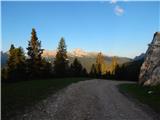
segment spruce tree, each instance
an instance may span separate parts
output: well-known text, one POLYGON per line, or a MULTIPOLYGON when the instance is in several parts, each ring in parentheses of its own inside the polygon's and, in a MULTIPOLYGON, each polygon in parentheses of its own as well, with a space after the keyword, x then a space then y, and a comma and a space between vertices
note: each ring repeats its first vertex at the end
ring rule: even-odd
MULTIPOLYGON (((72 75, 78 77, 78 76, 82 76, 83 74, 83 70, 82 72, 83 68, 80 62, 76 57, 73 62, 74 63, 72 63, 70 68, 71 68, 72 75)), ((84 72, 85 72, 85 71, 84 70, 84 72)))
POLYGON ((48 62, 45 58, 42 59, 41 72, 42 73, 41 77, 46 78, 47 78, 51 77, 52 73, 52 64, 48 62))
MULTIPOLYGON (((7 63, 7 71, 6 72, 8 73, 8 77, 7 75, 6 79, 10 79, 10 80, 14 79, 14 71, 16 67, 15 61, 14 56, 15 58, 15 51, 14 53, 15 48, 13 44, 11 44, 11 46, 9 50, 9 55, 7 63)), ((5 72, 5 74, 6 74, 6 73, 5 72)))
POLYGON ((23 49, 21 47, 17 48, 14 47, 14 45, 11 45, 9 52, 9 57, 7 63, 7 71, 8 79, 13 80, 24 79, 26 70, 25 63, 25 55, 23 49))
POLYGON ((16 48, 15 51, 15 57, 16 69, 17 79, 22 79, 23 77, 23 80, 26 79, 26 59, 25 54, 22 47, 18 47, 20 48, 16 48))
POLYGON ((83 68, 82 72, 82 76, 84 76, 84 77, 88 76, 88 72, 87 72, 86 68, 83 68))
POLYGON ((93 63, 90 71, 90 75, 91 77, 95 77, 96 75, 96 69, 95 64, 94 65, 93 63))
POLYGON ((11 71, 9 72, 14 71, 15 67, 16 67, 15 64, 15 58, 14 60, 15 54, 15 48, 13 44, 11 44, 11 46, 9 50, 9 57, 7 62, 8 70, 11 71))
POLYGON ((33 27, 31 34, 31 39, 32 40, 28 41, 28 45, 27 50, 28 50, 27 55, 28 53, 27 66, 27 72, 30 78, 31 77, 37 77, 41 75, 42 73, 41 74, 42 60, 42 56, 41 56, 43 52, 43 49, 41 49, 41 41, 39 41, 36 33, 36 31, 33 27))
POLYGON ((58 49, 55 60, 54 61, 54 67, 55 75, 59 77, 62 77, 67 76, 69 66, 68 68, 68 60, 67 53, 67 49, 64 38, 61 38, 58 46, 58 49))

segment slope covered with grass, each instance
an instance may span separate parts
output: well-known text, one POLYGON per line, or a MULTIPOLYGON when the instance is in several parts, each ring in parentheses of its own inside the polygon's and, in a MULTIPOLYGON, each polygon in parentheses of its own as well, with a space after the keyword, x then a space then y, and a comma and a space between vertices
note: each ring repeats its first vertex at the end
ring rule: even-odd
POLYGON ((119 85, 119 87, 120 91, 124 93, 124 94, 128 93, 127 94, 132 96, 137 99, 141 102, 148 105, 149 106, 154 110, 159 113, 160 113, 160 86, 148 87, 146 86, 144 87, 137 84, 123 84, 119 85))
POLYGON ((2 104, 1 102, 2 108, 2 119, 9 120, 7 119, 11 118, 17 114, 22 114, 24 111, 26 107, 28 107, 32 106, 41 100, 46 98, 50 95, 55 93, 57 91, 69 85, 69 84, 84 80, 86 80, 89 78, 60 78, 62 79, 57 79, 39 80, 35 80, 25 81, 14 83, 10 83, 2 84, 1 90, 2 104))

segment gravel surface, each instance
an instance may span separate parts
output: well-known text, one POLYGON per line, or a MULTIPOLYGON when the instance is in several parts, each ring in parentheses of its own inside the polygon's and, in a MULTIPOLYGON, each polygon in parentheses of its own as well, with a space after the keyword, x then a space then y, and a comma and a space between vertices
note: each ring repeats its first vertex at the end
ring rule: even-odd
POLYGON ((55 94, 42 101, 36 105, 35 106, 33 110, 31 111, 26 112, 23 116, 19 116, 16 120, 158 120, 158 118, 156 118, 156 113, 150 112, 149 108, 146 109, 141 106, 132 100, 129 99, 125 96, 119 92, 116 86, 117 85, 121 83, 125 83, 127 82, 122 82, 102 80, 98 80, 94 79, 96 80, 91 80, 79 82, 71 85, 55 94))

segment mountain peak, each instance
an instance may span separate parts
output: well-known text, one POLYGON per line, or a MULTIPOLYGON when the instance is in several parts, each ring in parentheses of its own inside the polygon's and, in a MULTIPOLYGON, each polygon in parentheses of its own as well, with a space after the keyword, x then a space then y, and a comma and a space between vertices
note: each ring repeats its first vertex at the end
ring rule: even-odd
MULTIPOLYGON (((91 56, 95 56, 99 53, 95 52, 88 52, 80 48, 78 48, 74 49, 74 50, 67 53, 69 55, 67 56, 76 57, 80 57, 91 56)), ((42 56, 45 57, 55 57, 56 55, 57 50, 44 50, 42 56)))
POLYGON ((83 57, 87 55, 87 52, 80 48, 77 48, 71 52, 71 55, 73 55, 77 57, 83 57))
POLYGON ((56 52, 58 51, 54 50, 44 50, 42 56, 45 57, 55 57, 56 56, 56 52))
MULTIPOLYGON (((70 51, 67 52, 67 55, 71 57, 93 57, 97 56, 98 52, 93 52, 95 51, 89 52, 91 51, 86 51, 80 48, 75 48, 74 50, 70 51)), ((55 57, 57 52, 57 50, 44 50, 42 56, 45 57, 55 57)), ((104 56, 108 56, 106 55, 102 53, 104 56)))

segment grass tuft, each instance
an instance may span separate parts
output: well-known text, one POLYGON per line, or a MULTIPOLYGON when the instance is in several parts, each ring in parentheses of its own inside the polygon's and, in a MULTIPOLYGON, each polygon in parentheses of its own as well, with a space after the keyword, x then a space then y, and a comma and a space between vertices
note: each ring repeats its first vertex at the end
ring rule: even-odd
POLYGON ((133 84, 129 84, 129 83, 127 84, 123 84, 119 85, 119 90, 124 93, 126 93, 134 97, 135 98, 136 98, 141 102, 148 105, 149 106, 156 112, 160 113, 160 85, 158 86, 151 86, 153 87, 145 86, 141 86, 137 84, 131 83, 133 84))
POLYGON ((84 80, 88 80, 90 78, 62 78, 60 79, 55 79, 39 80, 35 80, 25 81, 14 83, 6 83, 2 84, 1 89, 1 94, 2 102, 1 100, 2 111, 1 115, 3 120, 8 120, 18 114, 23 114, 26 107, 28 107, 32 106, 41 100, 46 98, 50 95, 55 93, 56 91, 61 89, 73 83, 84 80))

